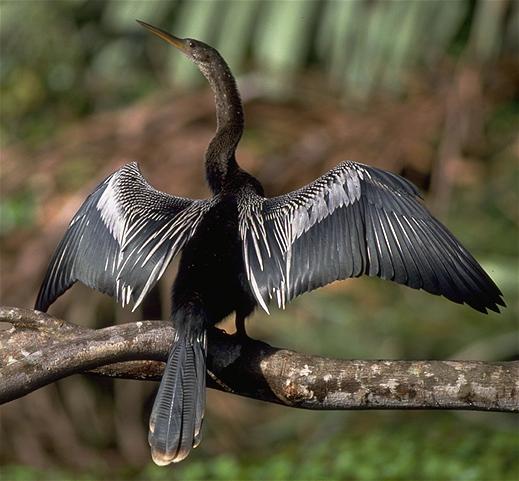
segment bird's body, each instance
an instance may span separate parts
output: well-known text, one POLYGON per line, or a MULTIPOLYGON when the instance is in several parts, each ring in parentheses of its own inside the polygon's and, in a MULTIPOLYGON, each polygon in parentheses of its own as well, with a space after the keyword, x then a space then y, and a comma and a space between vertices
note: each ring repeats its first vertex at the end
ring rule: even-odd
POLYGON ((206 200, 185 199, 157 191, 146 182, 135 163, 125 165, 100 184, 75 215, 52 259, 36 303, 36 309, 44 310, 77 280, 112 296, 124 305, 133 300, 137 306, 161 276, 173 257, 181 253, 178 273, 172 291, 172 319, 176 334, 151 415, 149 440, 155 462, 162 465, 183 460, 199 442, 205 403, 206 330, 235 312, 238 333, 244 335, 244 321, 258 305, 269 313, 268 304, 272 301, 282 308, 296 296, 337 280, 364 275, 375 276, 446 297, 456 303, 465 303, 482 312, 504 305, 500 291, 477 262, 445 227, 430 214, 420 201, 418 190, 408 181, 392 173, 350 161, 343 162, 302 189, 274 198, 265 198, 260 182, 240 168, 234 155, 243 130, 243 109, 235 81, 227 65, 217 51, 207 45, 192 39, 179 39, 155 27, 142 25, 180 50, 198 66, 215 93, 217 121, 217 130, 205 154, 206 178, 214 196, 206 200))
POLYGON ((239 228, 237 199, 240 194, 226 193, 217 196, 216 201, 198 227, 196 232, 182 252, 177 276, 173 288, 173 309, 192 303, 202 305, 207 317, 207 327, 211 327, 235 311, 246 317, 254 310, 256 303, 248 283, 241 251, 241 241, 239 237, 239 228))

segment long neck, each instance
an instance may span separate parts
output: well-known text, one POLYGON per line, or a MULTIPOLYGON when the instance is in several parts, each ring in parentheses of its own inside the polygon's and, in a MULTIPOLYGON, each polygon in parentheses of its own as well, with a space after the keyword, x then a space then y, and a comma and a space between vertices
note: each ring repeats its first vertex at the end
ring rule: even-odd
POLYGON ((235 158, 235 150, 243 132, 244 118, 242 104, 235 80, 229 68, 223 59, 218 54, 210 64, 200 66, 200 70, 207 79, 215 95, 217 126, 216 132, 208 147, 205 156, 206 175, 209 185, 214 193, 220 192, 228 175, 232 175, 238 167, 235 158))

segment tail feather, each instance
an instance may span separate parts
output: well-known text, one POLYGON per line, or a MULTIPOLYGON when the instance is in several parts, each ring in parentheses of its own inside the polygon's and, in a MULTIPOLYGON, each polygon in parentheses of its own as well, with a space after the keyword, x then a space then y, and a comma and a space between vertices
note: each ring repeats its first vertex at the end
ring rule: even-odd
POLYGON ((176 340, 171 350, 164 374, 156 396, 150 420, 149 442, 154 462, 159 465, 166 465, 172 462, 178 462, 187 457, 192 447, 198 446, 205 405, 205 334, 194 337, 182 335, 176 340))
POLYGON ((195 363, 197 383, 197 390, 195 412, 195 430, 194 434, 193 447, 197 447, 199 445, 201 438, 201 429, 202 427, 206 400, 206 344, 205 333, 204 338, 202 343, 198 343, 193 347, 200 352, 195 353, 195 363))

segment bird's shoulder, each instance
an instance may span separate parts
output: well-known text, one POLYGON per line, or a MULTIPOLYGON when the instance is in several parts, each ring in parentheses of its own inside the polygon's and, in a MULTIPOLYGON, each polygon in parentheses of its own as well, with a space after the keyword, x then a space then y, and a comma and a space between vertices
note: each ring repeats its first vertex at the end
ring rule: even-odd
POLYGON ((260 181, 249 173, 239 168, 236 173, 229 177, 228 181, 225 185, 222 194, 224 195, 230 195, 235 197, 240 200, 251 198, 257 196, 264 197, 264 190, 260 181))

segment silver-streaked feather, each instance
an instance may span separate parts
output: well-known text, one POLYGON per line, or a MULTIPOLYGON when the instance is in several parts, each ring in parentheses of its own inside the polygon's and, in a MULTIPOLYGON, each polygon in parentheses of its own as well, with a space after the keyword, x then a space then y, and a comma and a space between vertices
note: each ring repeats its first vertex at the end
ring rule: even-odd
POLYGON ((193 200, 169 195, 156 190, 145 180, 135 162, 124 166, 103 181, 87 199, 72 220, 51 261, 36 303, 36 309, 46 310, 50 304, 74 283, 79 280, 90 287, 112 296, 124 306, 133 300, 135 309, 162 275, 172 259, 192 236, 205 213, 210 207, 211 201, 193 200))
POLYGON ((378 277, 444 296, 458 303, 465 303, 485 313, 487 309, 499 311, 497 305, 504 305, 500 291, 476 261, 451 233, 428 212, 419 199, 419 192, 413 184, 397 175, 348 160, 342 163, 307 186, 285 195, 269 199, 257 195, 242 203, 239 211, 240 229, 246 273, 255 298, 268 313, 268 301, 274 299, 280 308, 298 295, 337 280, 364 274, 378 277))

